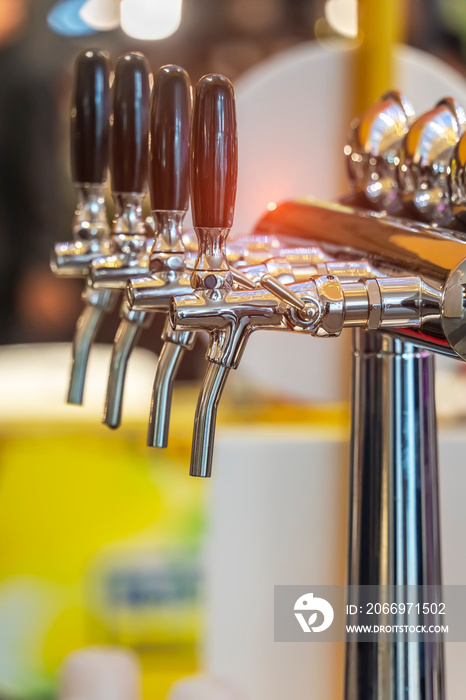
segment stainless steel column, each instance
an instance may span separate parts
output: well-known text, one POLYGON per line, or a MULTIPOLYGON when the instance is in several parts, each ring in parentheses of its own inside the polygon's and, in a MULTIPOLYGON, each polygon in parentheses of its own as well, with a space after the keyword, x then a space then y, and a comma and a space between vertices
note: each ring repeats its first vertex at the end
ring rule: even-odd
MULTIPOLYGON (((433 586, 441 583, 437 463, 437 443, 434 386, 434 356, 398 338, 356 329, 354 335, 352 460, 348 576, 348 584, 355 586, 433 586)), ((438 642, 351 642, 347 644, 345 700, 444 700, 443 646, 440 638, 438 642)), ((375 624, 384 622, 375 618, 375 624)))

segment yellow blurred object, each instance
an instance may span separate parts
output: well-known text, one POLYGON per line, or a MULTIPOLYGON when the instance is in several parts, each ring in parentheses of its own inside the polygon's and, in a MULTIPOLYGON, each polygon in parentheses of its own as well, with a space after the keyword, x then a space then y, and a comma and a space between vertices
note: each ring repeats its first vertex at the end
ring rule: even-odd
MULTIPOLYGON (((0 466, 0 695, 43 699, 55 695, 56 672, 67 653, 88 645, 117 645, 130 647, 139 657, 143 671, 143 691, 145 700, 163 700, 174 680, 198 670, 197 654, 203 626, 201 553, 204 539, 204 505, 210 482, 188 477, 193 417, 199 386, 175 389, 168 450, 146 448, 146 412, 151 386, 146 377, 153 374, 153 358, 136 353, 130 368, 123 426, 115 433, 99 423, 101 397, 104 392, 108 350, 96 347, 91 361, 86 408, 67 407, 62 403, 70 348, 57 346, 33 346, 0 349, 0 466)), ((219 427, 239 423, 253 429, 255 424, 270 424, 275 433, 281 425, 317 425, 322 431, 349 424, 346 405, 316 407, 252 398, 248 387, 249 402, 232 403, 227 396, 219 411, 219 427)))
POLYGON ((405 3, 401 0, 358 0, 358 12, 359 42, 356 51, 356 59, 355 102, 353 114, 359 114, 379 98, 381 94, 390 89, 395 89, 393 69, 393 45, 403 40, 405 3))
MULTIPOLYGON (((130 646, 140 653, 145 675, 146 697, 161 698, 174 679, 196 669, 196 647, 200 628, 198 552, 201 544, 204 486, 186 476, 186 465, 189 461, 190 427, 187 423, 185 445, 178 440, 174 450, 161 454, 144 447, 145 426, 139 425, 110 434, 102 427, 83 424, 67 430, 63 425, 16 425, 15 435, 1 437, 0 506, 0 622, 3 588, 15 581, 36 594, 37 603, 24 622, 24 629, 18 631, 18 673, 9 672, 8 691, 15 692, 34 689, 40 676, 51 676, 67 653, 82 646, 100 643, 115 643, 130 646), (37 609, 41 618, 35 637, 35 649, 25 658, 22 647, 28 647, 37 609), (185 587, 177 601, 170 598, 169 585, 176 581, 173 568, 185 587), (186 581, 190 576, 195 578, 187 592, 186 581), (160 591, 156 590, 157 580, 164 578, 160 591)), ((1 638, 9 630, 2 624, 1 638)), ((0 662, 0 689, 3 684, 0 662)), ((24 605, 20 595, 17 606, 24 605)))

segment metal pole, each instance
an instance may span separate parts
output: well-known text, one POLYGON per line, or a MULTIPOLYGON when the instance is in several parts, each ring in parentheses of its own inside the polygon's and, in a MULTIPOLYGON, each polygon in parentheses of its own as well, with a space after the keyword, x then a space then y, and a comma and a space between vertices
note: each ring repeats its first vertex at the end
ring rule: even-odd
MULTIPOLYGON (((395 337, 356 329, 354 335, 352 450, 348 582, 351 586, 440 586, 441 578, 437 466, 437 443, 434 386, 434 359, 433 355, 395 337)), ((345 700, 444 700, 443 645, 440 638, 438 642, 351 642, 346 645, 345 700)))

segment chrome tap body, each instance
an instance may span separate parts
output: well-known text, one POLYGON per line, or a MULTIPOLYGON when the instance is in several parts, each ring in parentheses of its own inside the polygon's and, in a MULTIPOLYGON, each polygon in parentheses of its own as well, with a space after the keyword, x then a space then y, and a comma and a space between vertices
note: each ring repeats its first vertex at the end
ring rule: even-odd
POLYGON ((173 299, 170 315, 172 325, 178 332, 201 328, 208 331, 210 340, 207 352, 209 364, 196 411, 190 474, 196 476, 211 476, 216 409, 227 378, 228 371, 238 367, 250 335, 257 330, 275 330, 299 332, 321 337, 337 337, 343 328, 355 326, 369 329, 420 328, 425 324, 433 323, 441 317, 442 295, 416 277, 384 277, 341 282, 337 277, 330 275, 291 285, 284 285, 274 278, 265 276, 262 280, 263 289, 229 293, 220 297, 205 292, 173 299), (210 436, 205 440, 204 433, 210 436))

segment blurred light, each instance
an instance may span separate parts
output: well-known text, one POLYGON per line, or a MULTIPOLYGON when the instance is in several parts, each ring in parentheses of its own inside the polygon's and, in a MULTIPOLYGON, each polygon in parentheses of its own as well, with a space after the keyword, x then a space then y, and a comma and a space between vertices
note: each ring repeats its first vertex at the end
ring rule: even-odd
POLYGON ((85 0, 62 0, 58 3, 49 11, 47 18, 48 26, 55 32, 67 36, 80 36, 91 35, 95 33, 95 29, 89 26, 80 16, 80 11, 85 0))
MULTIPOLYGON (((327 0, 325 6, 325 16, 328 23, 335 32, 346 37, 353 38, 357 37, 358 33, 358 21, 357 0, 327 0)), ((377 0, 372 0, 376 2, 377 0)))
POLYGON ((166 38, 175 32, 181 23, 182 0, 121 0, 121 27, 127 35, 134 38, 144 40, 156 40, 166 38))
POLYGON ((86 0, 82 6, 79 13, 82 20, 89 26, 98 31, 109 31, 119 27, 120 21, 120 4, 119 0, 86 0))
POLYGON ((275 202, 269 202, 267 206, 267 209, 270 211, 272 211, 276 209, 277 207, 277 203, 275 202))

